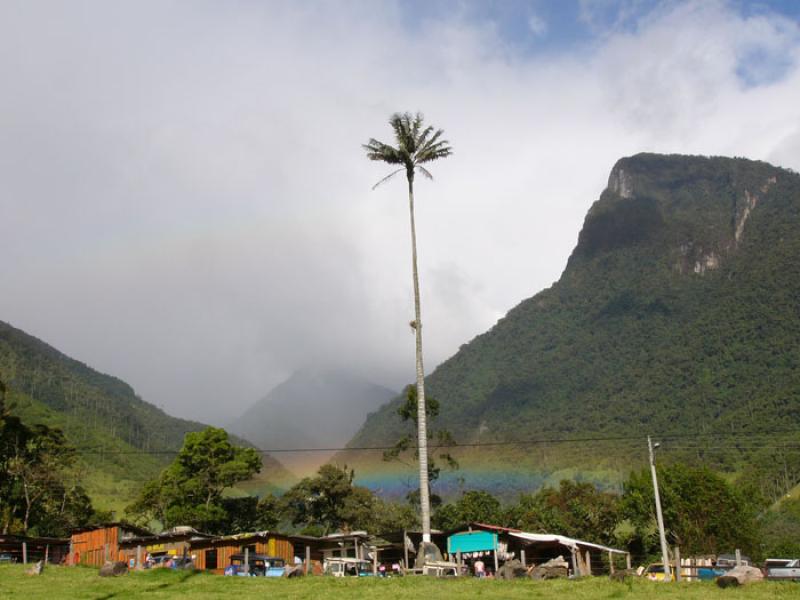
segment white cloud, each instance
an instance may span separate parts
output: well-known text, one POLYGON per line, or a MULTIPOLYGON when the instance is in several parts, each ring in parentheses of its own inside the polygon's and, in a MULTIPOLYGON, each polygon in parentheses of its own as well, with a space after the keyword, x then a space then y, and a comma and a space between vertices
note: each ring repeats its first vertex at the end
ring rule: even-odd
POLYGON ((553 282, 563 268, 589 205, 597 198, 616 159, 642 150, 751 156, 799 169, 797 99, 800 95, 797 27, 772 14, 745 19, 725 3, 673 4, 627 30, 609 33, 589 49, 555 56, 511 56, 496 30, 464 21, 426 21, 420 30, 403 29, 396 5, 380 3, 295 4, 137 3, 5 3, 0 6, 0 235, 2 240, 0 316, 93 365, 129 380, 146 398, 181 414, 224 422, 301 364, 325 362, 355 368, 396 387, 413 379, 413 339, 407 331, 412 312, 406 199, 401 181, 369 189, 387 170, 365 160, 360 145, 370 137, 391 138, 386 119, 392 111, 421 109, 454 143, 455 156, 432 167, 437 181, 418 185, 418 219, 428 368, 432 368, 515 304, 553 282), (742 67, 753 54, 785 59, 777 75, 743 82, 742 67))
POLYGON ((540 16, 535 14, 531 14, 528 19, 528 26, 530 30, 535 37, 543 37, 547 34, 548 30, 548 25, 546 21, 540 16))

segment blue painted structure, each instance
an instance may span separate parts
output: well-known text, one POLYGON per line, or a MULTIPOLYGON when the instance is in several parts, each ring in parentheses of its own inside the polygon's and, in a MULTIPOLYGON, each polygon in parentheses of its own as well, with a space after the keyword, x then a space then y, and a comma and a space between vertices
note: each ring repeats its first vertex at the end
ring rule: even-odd
POLYGON ((496 551, 498 538, 496 533, 492 533, 487 531, 471 531, 454 534, 448 537, 447 542, 448 553, 452 555, 458 552, 465 553, 469 552, 496 551))

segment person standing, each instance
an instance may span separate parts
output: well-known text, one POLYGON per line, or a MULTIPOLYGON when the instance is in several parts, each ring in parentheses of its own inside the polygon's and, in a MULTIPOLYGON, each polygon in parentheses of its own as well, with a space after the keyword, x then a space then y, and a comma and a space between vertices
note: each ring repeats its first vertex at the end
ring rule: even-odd
POLYGON ((474 572, 476 577, 481 578, 485 577, 485 564, 480 558, 473 563, 474 572))

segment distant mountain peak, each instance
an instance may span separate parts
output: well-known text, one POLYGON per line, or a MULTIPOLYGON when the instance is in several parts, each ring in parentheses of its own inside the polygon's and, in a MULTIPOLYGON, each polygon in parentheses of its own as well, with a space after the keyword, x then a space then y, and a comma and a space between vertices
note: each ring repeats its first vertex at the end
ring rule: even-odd
MULTIPOLYGON (((342 447, 358 430, 370 413, 377 410, 398 393, 342 369, 305 368, 293 373, 245 411, 241 416, 230 424, 230 430, 264 449, 326 449, 342 447)), ((295 472, 308 470, 311 465, 322 464, 330 453, 281 453, 282 462, 295 472)))

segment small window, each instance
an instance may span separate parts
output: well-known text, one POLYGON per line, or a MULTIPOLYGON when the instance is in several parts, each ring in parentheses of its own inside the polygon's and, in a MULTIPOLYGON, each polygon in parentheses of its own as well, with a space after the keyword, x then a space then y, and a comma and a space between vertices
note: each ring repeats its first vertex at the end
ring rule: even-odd
POLYGON ((217 549, 210 549, 205 551, 205 568, 210 570, 213 569, 217 569, 218 567, 217 549))

